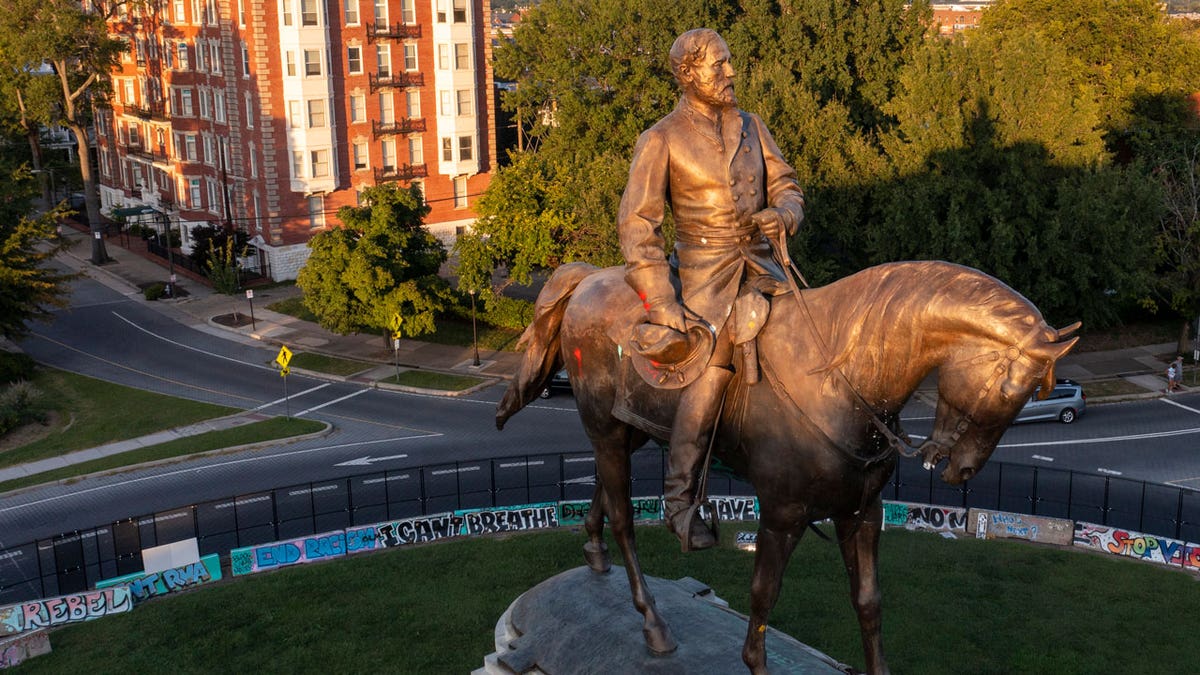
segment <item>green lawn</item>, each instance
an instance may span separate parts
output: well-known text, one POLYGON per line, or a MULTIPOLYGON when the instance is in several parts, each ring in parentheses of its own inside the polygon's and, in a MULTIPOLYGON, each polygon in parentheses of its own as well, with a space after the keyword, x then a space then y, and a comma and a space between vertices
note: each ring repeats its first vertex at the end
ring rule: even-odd
POLYGON ((481 378, 436 372, 426 370, 413 369, 401 371, 398 376, 394 374, 380 380, 382 382, 426 389, 432 389, 448 391, 461 391, 478 385, 488 381, 481 378))
MULTIPOLYGON (((562 530, 497 539, 487 538, 386 551, 222 582, 212 587, 149 602, 131 613, 55 631, 52 653, 21 666, 31 673, 89 672, 102 663, 107 672, 308 672, 466 673, 494 649, 493 630, 497 618, 521 592, 552 575, 582 564, 582 534, 562 530)), ((1193 668, 1200 613, 1186 609, 1200 604, 1200 584, 1189 574, 1104 556, 1002 541, 946 540, 931 534, 891 530, 882 534, 881 553, 885 644, 893 672, 932 675, 1039 673, 1062 675, 1135 671, 1188 672, 1193 668)), ((794 555, 771 624, 843 662, 863 668, 859 635, 836 545, 808 536, 794 555)), ((637 530, 645 572, 664 578, 690 576, 707 582, 737 610, 746 613, 752 556, 729 547, 683 555, 664 528, 655 525, 637 530)))
POLYGON ((236 413, 237 409, 172 397, 111 383, 72 373, 40 367, 32 382, 43 393, 43 400, 60 415, 47 436, 0 453, 0 467, 9 466, 58 456, 69 452, 145 435, 170 428, 236 413))
POLYGON ((193 454, 242 445, 285 439, 291 437, 318 432, 326 427, 324 423, 306 419, 278 417, 229 429, 208 432, 130 451, 124 453, 40 473, 24 478, 0 483, 0 493, 20 488, 148 462, 187 456, 193 454))
POLYGON ((372 368, 377 364, 306 352, 296 352, 290 362, 290 367, 294 367, 319 372, 343 376, 348 376, 372 368))

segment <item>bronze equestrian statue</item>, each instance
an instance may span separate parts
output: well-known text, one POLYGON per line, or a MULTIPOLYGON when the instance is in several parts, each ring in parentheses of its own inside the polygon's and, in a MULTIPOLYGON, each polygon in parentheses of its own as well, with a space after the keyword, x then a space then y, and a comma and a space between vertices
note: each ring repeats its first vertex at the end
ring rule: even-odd
POLYGON ((628 265, 601 269, 577 262, 559 267, 536 300, 534 320, 522 336, 524 361, 496 411, 498 428, 533 399, 565 364, 585 430, 594 447, 598 479, 588 518, 585 558, 594 572, 606 572, 610 565, 602 534, 606 514, 625 561, 635 607, 644 616, 643 635, 651 651, 669 654, 677 645, 645 582, 636 553, 630 490, 630 454, 652 438, 671 441, 670 474, 664 487, 669 523, 688 549, 716 543, 711 533, 695 517, 696 473, 708 449, 756 487, 760 516, 748 631, 741 656, 752 672, 766 673, 765 630, 789 556, 810 523, 832 518, 850 580, 869 673, 885 673, 876 560, 882 520, 881 492, 900 454, 921 454, 929 470, 946 459, 942 480, 957 485, 976 475, 1033 389, 1053 390, 1055 362, 1075 345, 1077 324, 1059 331, 1047 325, 1035 306, 1004 284, 976 270, 939 261, 879 265, 823 287, 799 291, 787 268, 782 234, 794 232, 803 216, 803 197, 760 120, 733 107, 727 47, 715 33, 689 31, 672 47, 672 62, 685 93, 678 109, 641 137, 621 209, 621 238, 628 265), (922 380, 937 371, 938 399, 933 433, 918 449, 910 448, 898 426, 898 414, 922 380), (681 234, 668 269, 659 230, 668 197, 681 234), (715 121, 689 99, 690 93, 726 102, 715 121), (708 120, 718 138, 695 138, 708 120), (770 245, 778 236, 779 260, 770 257, 770 245))
MULTIPOLYGON (((706 364, 698 364, 684 391, 670 433, 669 471, 664 484, 664 509, 668 526, 680 539, 684 551, 712 547, 716 539, 696 516, 696 481, 726 385, 732 376, 733 342, 728 320, 739 292, 778 292, 786 288, 786 272, 772 255, 771 244, 796 231, 804 215, 804 197, 789 166, 759 116, 737 109, 729 50, 723 39, 711 29, 694 29, 679 36, 670 50, 670 66, 683 92, 676 108, 638 138, 618 216, 621 249, 626 261, 626 281, 634 288, 646 309, 648 323, 687 333, 689 318, 706 325, 716 334, 713 353, 706 364), (666 259, 661 228, 668 201, 677 228, 672 261, 666 259), (677 294, 674 279, 682 286, 677 294)), ((645 349, 656 349, 661 340, 650 340, 645 349)))

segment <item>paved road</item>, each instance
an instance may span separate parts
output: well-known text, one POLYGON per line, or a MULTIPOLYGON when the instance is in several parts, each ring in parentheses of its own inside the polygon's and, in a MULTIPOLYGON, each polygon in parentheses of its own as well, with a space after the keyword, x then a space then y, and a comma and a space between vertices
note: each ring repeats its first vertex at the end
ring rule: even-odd
MULTIPOLYGON (((444 397, 375 389, 356 383, 330 382, 294 375, 288 379, 289 401, 283 402, 283 381, 269 365, 275 350, 236 342, 176 323, 143 304, 90 280, 75 281, 72 307, 57 314, 53 323, 35 325, 35 334, 21 345, 37 359, 65 369, 173 395, 276 414, 284 412, 331 422, 337 431, 324 438, 88 479, 66 486, 50 486, 0 498, 0 547, 62 532, 208 500, 380 470, 459 462, 469 465, 444 473, 472 492, 489 488, 474 485, 473 460, 587 450, 588 446, 569 395, 536 402, 514 419, 503 434, 493 430, 492 410, 502 391, 498 386, 467 397, 444 397)), ((1004 437, 994 457, 998 461, 1064 468, 1200 488, 1200 454, 1193 450, 1200 427, 1200 394, 1094 407, 1076 424, 1041 423, 1015 426, 1004 437)), ((905 411, 906 428, 915 436, 927 434, 933 410, 916 400, 905 411)), ((650 467, 661 461, 660 453, 649 451, 641 461, 650 467)), ((536 458, 513 470, 538 471, 536 458)))

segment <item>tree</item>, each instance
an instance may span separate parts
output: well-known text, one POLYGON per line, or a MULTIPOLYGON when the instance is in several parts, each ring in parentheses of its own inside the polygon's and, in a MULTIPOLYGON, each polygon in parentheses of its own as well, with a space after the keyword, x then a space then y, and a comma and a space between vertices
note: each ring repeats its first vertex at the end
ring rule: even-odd
POLYGON ((362 195, 365 207, 342 207, 336 214, 343 226, 319 233, 310 240, 311 255, 297 277, 297 284, 304 292, 304 305, 317 316, 321 326, 340 334, 387 329, 392 315, 402 316, 401 332, 409 337, 435 331, 434 319, 449 303, 449 287, 437 274, 448 255, 441 243, 421 225, 429 210, 418 187, 400 188, 391 183, 367 188, 362 195))
POLYGON ((1154 175, 1161 181, 1165 207, 1162 211, 1155 243, 1157 256, 1160 265, 1155 297, 1166 304, 1182 318, 1178 350, 1183 354, 1187 349, 1188 326, 1200 316, 1200 137, 1200 133, 1192 133, 1192 147, 1178 146, 1176 157, 1164 161, 1154 169, 1154 175))
MULTIPOLYGON (((76 139, 87 214, 92 234, 91 262, 101 265, 108 260, 103 240, 96 177, 92 166, 88 135, 93 105, 104 100, 110 87, 109 75, 126 47, 125 41, 109 35, 104 11, 88 12, 79 0, 6 0, 0 7, 0 24, 7 28, 0 33, 0 55, 11 62, 4 65, 26 72, 36 72, 45 64, 49 65, 57 82, 57 97, 49 118, 37 121, 49 124, 58 123, 68 128, 76 139)), ((121 3, 109 5, 98 3, 93 6, 114 11, 121 3)))
POLYGON ((56 272, 44 264, 58 253, 66 244, 57 234, 56 221, 62 214, 57 210, 35 216, 28 216, 36 188, 27 166, 14 167, 5 162, 0 169, 0 290, 0 337, 14 339, 29 334, 28 320, 48 318, 48 306, 65 306, 67 294, 66 282, 74 276, 56 272))

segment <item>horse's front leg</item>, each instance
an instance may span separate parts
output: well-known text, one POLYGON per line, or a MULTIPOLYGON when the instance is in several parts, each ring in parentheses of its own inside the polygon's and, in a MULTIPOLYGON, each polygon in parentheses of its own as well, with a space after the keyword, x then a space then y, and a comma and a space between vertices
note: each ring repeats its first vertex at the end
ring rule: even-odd
POLYGON ((803 526, 781 528, 769 527, 764 520, 760 525, 757 536, 754 569, 751 587, 751 609, 748 630, 742 653, 743 661, 753 674, 767 674, 765 638, 768 617, 778 598, 782 583, 782 578, 788 561, 803 533, 803 526))
POLYGON ((882 502, 878 497, 864 509, 860 519, 853 516, 835 519, 835 523, 843 558, 849 578, 853 606, 858 616, 867 672, 876 675, 889 673, 883 650, 881 627, 881 595, 878 579, 878 547, 882 522, 882 502))
POLYGON ((677 644, 667 624, 660 614, 643 575, 637 553, 634 531, 632 505, 630 499, 630 480, 631 472, 628 439, 619 445, 602 451, 597 443, 597 469, 604 492, 601 500, 608 515, 613 536, 624 557, 626 570, 635 607, 644 617, 643 636, 651 651, 661 654, 670 653, 676 649, 677 644))
POLYGON ((590 569, 598 573, 608 572, 610 568, 610 560, 606 544, 603 539, 604 517, 605 512, 603 483, 598 479, 589 511, 584 524, 588 539, 584 547, 585 559, 590 569))

